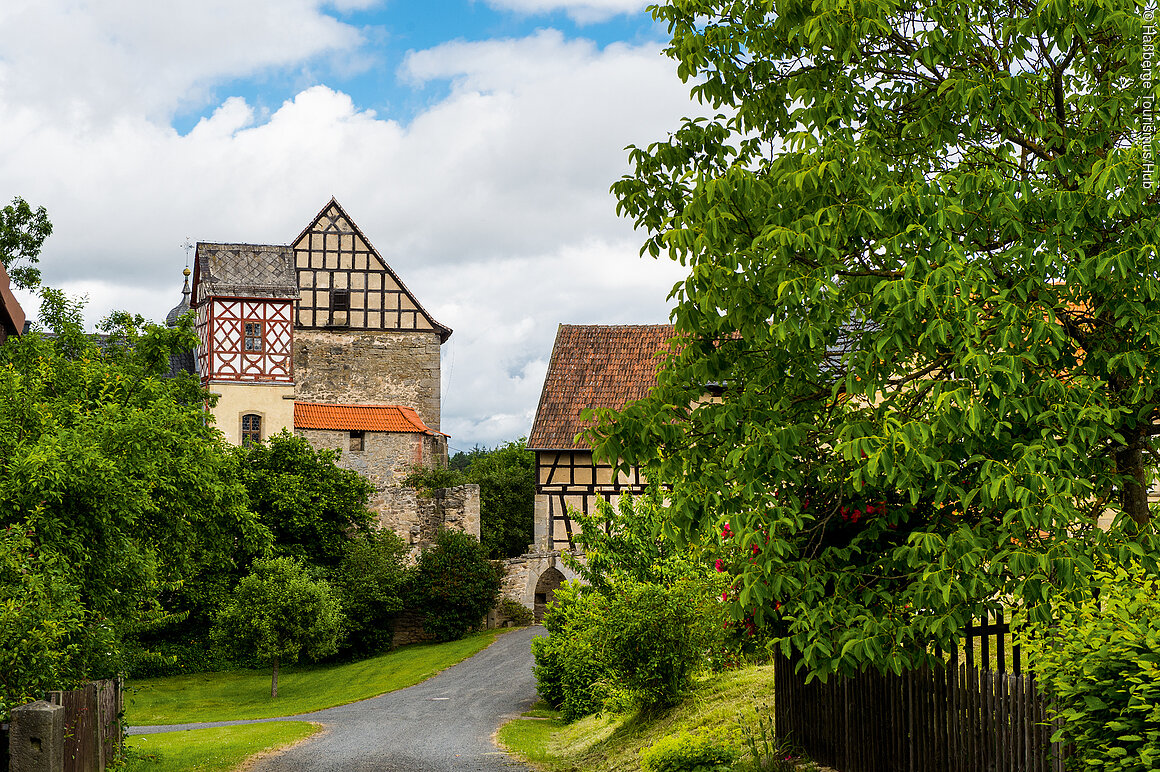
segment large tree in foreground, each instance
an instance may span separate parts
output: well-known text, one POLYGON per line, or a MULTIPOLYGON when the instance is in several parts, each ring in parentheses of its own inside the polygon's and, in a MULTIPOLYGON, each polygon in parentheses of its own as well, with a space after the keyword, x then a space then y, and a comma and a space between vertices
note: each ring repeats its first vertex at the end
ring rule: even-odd
POLYGON ((1131 2, 965 4, 952 2, 675 0, 652 10, 673 35, 667 51, 697 97, 723 113, 714 119, 687 120, 668 140, 630 153, 636 171, 613 186, 622 210, 651 233, 644 250, 688 265, 689 278, 674 288, 676 328, 683 340, 649 399, 601 422, 594 436, 603 455, 646 464, 650 477, 672 483, 670 521, 675 534, 714 529, 721 537, 723 565, 738 574, 731 597, 735 615, 767 625, 819 675, 872 664, 896 670, 922 662, 928 643, 950 645, 968 617, 1004 602, 1042 613, 1051 587, 1082 587, 1094 552, 1107 547, 1154 556, 1146 491, 1155 464, 1160 363, 1160 197, 1144 176, 1141 103, 1157 95, 1141 81, 1141 7, 1131 2), (1105 511, 1117 517, 1110 535, 1095 528, 1105 511), (700 400, 708 383, 721 386, 722 400, 700 400))

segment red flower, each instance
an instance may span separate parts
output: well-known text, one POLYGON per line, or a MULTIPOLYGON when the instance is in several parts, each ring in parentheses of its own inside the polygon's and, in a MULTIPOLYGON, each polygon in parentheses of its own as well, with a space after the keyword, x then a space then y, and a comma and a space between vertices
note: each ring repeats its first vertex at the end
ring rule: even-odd
POLYGON ((724 567, 722 559, 718 558, 715 562, 715 567, 717 572, 724 572, 724 567))
POLYGON ((732 536, 732 532, 729 523, 725 523, 722 532, 722 539, 728 539, 732 536))

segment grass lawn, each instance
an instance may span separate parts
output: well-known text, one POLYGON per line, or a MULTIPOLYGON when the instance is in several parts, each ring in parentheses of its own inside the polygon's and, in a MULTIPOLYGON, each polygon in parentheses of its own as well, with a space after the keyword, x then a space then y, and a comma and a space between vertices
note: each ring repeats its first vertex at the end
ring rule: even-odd
MULTIPOLYGON (((567 725, 557 719, 521 718, 502 727, 497 739, 510 751, 545 770, 600 770, 604 772, 635 772, 640 769, 640 752, 665 736, 683 731, 700 733, 744 749, 746 733, 755 733, 757 713, 767 714, 772 711, 774 677, 772 664, 701 676, 691 693, 677 706, 658 715, 647 716, 638 713, 593 715, 567 725)), ((551 715, 539 704, 524 716, 551 715)))
POLYGON ((124 772, 233 772, 250 756, 294 743, 318 731, 319 727, 308 722, 274 722, 261 724, 199 729, 148 735, 135 735, 127 738, 126 745, 129 750, 124 772))
POLYGON ((413 645, 363 661, 337 665, 282 667, 279 674, 279 697, 270 698, 271 671, 246 670, 182 675, 128 682, 126 690, 126 719, 130 725, 154 725, 288 716, 353 702, 416 684, 482 650, 500 633, 514 628, 478 632, 451 643, 413 645))

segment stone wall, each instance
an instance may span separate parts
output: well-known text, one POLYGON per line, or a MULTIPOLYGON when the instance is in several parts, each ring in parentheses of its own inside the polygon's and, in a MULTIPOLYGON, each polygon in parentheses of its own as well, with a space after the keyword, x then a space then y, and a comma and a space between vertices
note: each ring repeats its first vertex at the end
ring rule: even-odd
POLYGON ((293 349, 296 396, 298 400, 348 404, 394 404, 413 407, 430 430, 440 429, 440 341, 437 332, 387 332, 340 330, 320 330, 295 328, 293 349))
POLYGON ((411 548, 410 556, 413 561, 422 549, 432 544, 439 529, 445 527, 457 529, 480 538, 479 485, 471 484, 433 491, 433 495, 425 496, 412 488, 390 487, 378 490, 372 502, 372 510, 376 513, 379 526, 394 530, 411 548))
POLYGON ((344 468, 354 470, 370 481, 378 490, 397 485, 415 465, 428 467, 445 463, 447 455, 446 437, 442 435, 425 435, 417 433, 389 432, 365 432, 362 451, 350 451, 350 433, 345 431, 306 429, 296 429, 295 433, 305 438, 315 449, 338 449, 341 453, 338 465, 344 468))
POLYGON ((537 613, 537 620, 541 619, 544 606, 551 601, 556 587, 560 582, 579 578, 577 574, 561 560, 559 551, 537 551, 504 561, 505 571, 501 586, 501 597, 511 598, 537 613))

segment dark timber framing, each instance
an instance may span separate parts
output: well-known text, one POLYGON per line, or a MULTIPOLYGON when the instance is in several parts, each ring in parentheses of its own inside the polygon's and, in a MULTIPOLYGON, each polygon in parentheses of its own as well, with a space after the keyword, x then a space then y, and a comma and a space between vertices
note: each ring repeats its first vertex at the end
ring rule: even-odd
POLYGON ((643 493, 648 484, 635 466, 626 474, 614 475, 612 464, 594 461, 592 453, 586 450, 537 450, 536 454, 538 475, 536 491, 547 498, 549 524, 548 549, 571 549, 573 545, 574 525, 569 513, 573 510, 588 514, 594 511, 596 499, 602 499, 611 503, 622 494, 627 493, 635 495, 643 493))
POLYGON ((358 227, 335 200, 331 199, 314 220, 292 243, 300 297, 296 305, 295 325, 302 328, 401 331, 427 331, 437 333, 444 342, 452 331, 433 319, 381 257, 358 227))

